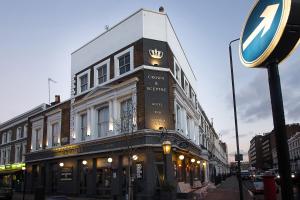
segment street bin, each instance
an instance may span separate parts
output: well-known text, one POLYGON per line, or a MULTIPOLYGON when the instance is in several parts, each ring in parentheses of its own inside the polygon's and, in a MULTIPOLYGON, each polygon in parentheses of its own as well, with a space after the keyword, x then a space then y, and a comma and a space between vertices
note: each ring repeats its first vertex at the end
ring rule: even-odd
POLYGON ((275 176, 271 174, 268 173, 263 176, 264 190, 264 199, 267 200, 276 200, 276 191, 275 176))

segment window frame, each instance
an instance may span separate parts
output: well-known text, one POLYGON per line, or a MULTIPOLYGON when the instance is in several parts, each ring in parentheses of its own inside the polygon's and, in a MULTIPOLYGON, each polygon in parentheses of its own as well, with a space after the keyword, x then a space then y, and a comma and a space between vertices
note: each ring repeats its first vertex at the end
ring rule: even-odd
MULTIPOLYGON (((133 125, 134 121, 134 110, 135 108, 133 106, 134 106, 134 102, 132 97, 130 96, 129 98, 125 98, 121 100, 120 101, 120 122, 121 124, 120 133, 126 133, 131 132, 131 129, 133 125), (130 122, 129 121, 128 125, 128 127, 126 127, 127 125, 124 126, 126 130, 123 129, 123 123, 122 110, 122 105, 125 101, 126 102, 127 108, 126 112, 127 110, 128 112, 128 101, 131 101, 132 107, 131 113, 131 125, 130 122), (129 127, 130 125, 132 126, 130 127, 129 127)), ((128 120, 130 119, 127 119, 128 115, 126 118, 126 120, 128 120)))
POLYGON ((51 123, 51 135, 52 147, 55 147, 60 146, 60 131, 61 133, 60 128, 61 128, 60 125, 59 121, 53 121, 55 122, 51 123), (57 143, 54 143, 54 125, 57 125, 57 143))
POLYGON ((109 128, 109 122, 110 116, 109 109, 109 105, 104 105, 98 108, 97 109, 97 123, 96 121, 97 125, 97 137, 100 138, 108 136, 109 128), (101 110, 105 110, 103 109, 107 109, 107 120, 105 121, 101 121, 101 124, 105 124, 106 122, 107 126, 107 129, 105 133, 100 133, 100 128, 99 130, 100 123, 99 118, 100 120, 99 115, 101 110))
POLYGON ((114 77, 122 76, 127 74, 132 71, 134 67, 133 68, 134 64, 134 47, 132 46, 127 49, 119 53, 114 56, 114 75, 115 75, 114 77), (122 74, 120 74, 120 69, 119 58, 126 54, 129 53, 130 64, 129 71, 126 72, 122 74))
POLYGON ((87 132, 88 124, 88 116, 87 112, 82 112, 84 113, 80 113, 79 117, 80 115, 80 141, 86 141, 86 140, 88 136, 88 130, 87 132), (83 127, 83 116, 87 117, 86 118, 86 127, 83 127), (84 128, 85 130, 85 135, 82 133, 84 133, 83 130, 84 128))
POLYGON ((181 84, 181 70, 182 70, 180 66, 175 57, 174 58, 174 75, 175 79, 179 84, 180 86, 181 84), (179 74, 177 74, 177 69, 176 71, 177 68, 177 66, 179 70, 179 74), (180 75, 178 76, 179 80, 177 79, 177 75, 180 75))
POLYGON ((86 92, 90 90, 91 89, 90 84, 90 69, 87 70, 77 75, 77 94, 81 94, 86 92), (81 89, 81 78, 86 75, 87 75, 87 89, 83 91, 81 89))
POLYGON ((94 66, 94 86, 102 85, 106 83, 110 80, 110 59, 108 59, 94 66), (106 81, 105 81, 101 83, 99 83, 99 75, 98 70, 102 67, 104 66, 105 64, 106 66, 107 71, 106 76, 106 81))

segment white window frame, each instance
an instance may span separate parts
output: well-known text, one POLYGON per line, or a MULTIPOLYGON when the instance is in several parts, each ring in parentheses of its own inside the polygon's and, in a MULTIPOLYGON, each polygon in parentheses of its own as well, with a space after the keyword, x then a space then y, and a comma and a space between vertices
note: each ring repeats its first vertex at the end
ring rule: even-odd
POLYGON ((184 88, 183 88, 185 93, 189 99, 190 94, 189 96, 189 88, 190 84, 186 77, 184 75, 184 88), (187 82, 187 87, 186 85, 187 82))
POLYGON ((52 147, 56 147, 61 145, 60 141, 61 131, 61 125, 60 121, 53 121, 50 126, 51 126, 50 130, 51 129, 50 133, 51 137, 51 145, 52 147), (58 143, 55 145, 54 146, 53 135, 53 125, 56 124, 57 124, 58 128, 58 132, 57 135, 58 139, 58 143))
POLYGON ((114 77, 116 77, 125 75, 129 73, 133 70, 134 62, 134 47, 132 46, 127 49, 119 53, 114 56, 114 77), (120 75, 119 66, 119 57, 120 57, 125 54, 128 53, 129 51, 130 59, 130 69, 129 71, 124 73, 125 74, 120 75))
POLYGON ((17 163, 21 162, 22 159, 21 158, 22 153, 21 149, 22 151, 21 145, 22 147, 21 143, 17 144, 15 146, 15 163, 17 163), (17 148, 19 148, 19 155, 17 155, 17 148))
POLYGON ((106 84, 110 79, 110 59, 108 59, 94 66, 94 86, 97 86, 106 84), (102 66, 106 65, 107 67, 107 77, 106 81, 100 84, 99 85, 98 78, 99 78, 98 75, 98 69, 102 67, 102 66))
POLYGON ((22 127, 18 127, 17 130, 16 136, 16 140, 23 138, 21 132, 22 134, 22 127))
POLYGON ((7 143, 10 143, 12 140, 12 132, 10 129, 7 133, 7 143))
POLYGON ((109 131, 110 115, 110 111, 109 104, 105 104, 99 107, 97 107, 96 111, 97 115, 96 120, 96 124, 97 128, 96 129, 97 131, 96 136, 97 138, 101 138, 105 137, 109 135, 109 131), (106 108, 108 109, 108 117, 107 121, 108 125, 108 128, 105 134, 105 136, 99 136, 99 111, 103 109, 107 109, 106 108))
POLYGON ((90 86, 90 69, 87 70, 77 75, 77 94, 85 93, 86 92, 90 90, 91 89, 90 86), (85 75, 87 75, 88 82, 87 80, 88 85, 87 90, 83 91, 81 91, 81 77, 85 75))
POLYGON ((23 142, 22 145, 22 154, 21 161, 24 162, 25 162, 25 158, 26 150, 27 142, 23 142))
POLYGON ((176 129, 178 132, 182 132, 182 125, 183 127, 182 122, 182 106, 177 103, 176 104, 176 129), (178 114, 178 109, 177 109, 179 106, 179 112, 178 114))
POLYGON ((5 160, 5 164, 10 164, 11 150, 11 146, 7 147, 6 146, 5 152, 6 150, 5 160))
POLYGON ((2 135, 2 144, 6 144, 7 142, 7 132, 4 132, 2 135), (4 138, 5 138, 5 139, 4 140, 4 138))
POLYGON ((88 122, 89 124, 88 117, 88 112, 86 111, 82 112, 80 112, 79 115, 79 141, 87 141, 89 136, 88 133, 88 122), (86 135, 84 136, 84 140, 83 140, 83 136, 82 132, 83 134, 82 128, 83 130, 82 123, 82 119, 83 115, 86 115, 86 135))
POLYGON ((182 70, 180 66, 175 57, 174 58, 174 75, 175 79, 179 84, 181 87, 181 70, 182 70), (177 80, 177 73, 176 66, 178 66, 179 70, 179 77, 178 75, 179 80, 177 80))

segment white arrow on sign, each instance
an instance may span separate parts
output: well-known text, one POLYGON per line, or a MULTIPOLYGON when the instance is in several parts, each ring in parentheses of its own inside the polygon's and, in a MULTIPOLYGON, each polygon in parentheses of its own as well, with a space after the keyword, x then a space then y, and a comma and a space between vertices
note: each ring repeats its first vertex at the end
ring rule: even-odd
POLYGON ((274 19, 279 6, 279 4, 275 4, 267 6, 263 12, 260 17, 263 18, 264 18, 261 22, 256 28, 250 35, 243 44, 243 51, 247 48, 259 33, 263 30, 263 31, 261 35, 262 38, 265 34, 270 28, 274 19))

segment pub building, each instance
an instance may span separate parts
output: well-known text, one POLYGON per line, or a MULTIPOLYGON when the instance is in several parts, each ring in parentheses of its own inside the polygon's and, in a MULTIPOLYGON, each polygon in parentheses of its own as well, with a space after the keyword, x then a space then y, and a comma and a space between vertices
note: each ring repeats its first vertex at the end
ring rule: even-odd
POLYGON ((82 196, 93 196, 102 199, 108 198, 123 199, 134 194, 135 199, 151 199, 160 195, 165 185, 176 188, 181 181, 191 185, 208 182, 211 174, 209 170, 209 139, 212 134, 217 135, 198 102, 196 91, 196 78, 168 17, 164 12, 157 12, 141 9, 131 15, 81 47, 71 54, 71 72, 72 92, 70 100, 51 107, 28 119, 28 145, 26 157, 26 190, 33 193, 38 187, 42 187, 46 194, 60 194, 82 196))
POLYGON ((27 121, 28 117, 37 113, 45 109, 47 104, 42 104, 11 119, 0 124, 0 187, 9 187, 17 191, 22 191, 24 182, 25 157, 27 141, 27 128, 28 126, 27 121))

